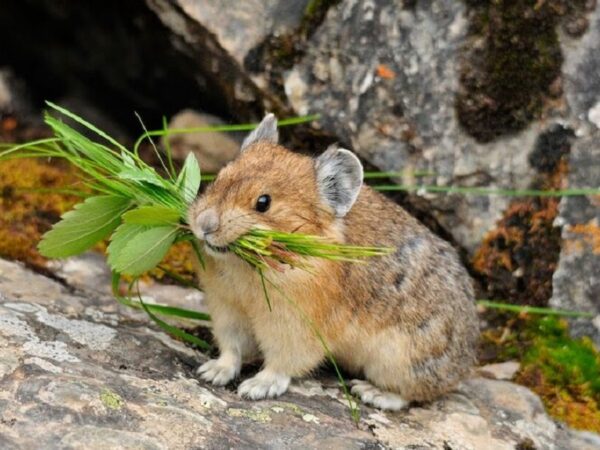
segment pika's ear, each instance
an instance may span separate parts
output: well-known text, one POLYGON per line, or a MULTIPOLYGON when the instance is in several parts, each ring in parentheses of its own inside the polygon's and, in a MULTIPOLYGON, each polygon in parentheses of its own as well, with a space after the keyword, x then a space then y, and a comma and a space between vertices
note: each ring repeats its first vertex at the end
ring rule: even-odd
POLYGON ((320 194, 323 199, 334 211, 336 217, 344 217, 349 211, 358 197, 363 181, 363 168, 361 163, 357 157, 351 152, 345 149, 341 149, 331 146, 321 155, 316 160, 315 164, 318 188, 320 194))
POLYGON ((243 141, 240 152, 244 151, 252 144, 259 141, 266 141, 274 144, 278 144, 278 139, 277 120, 273 113, 268 113, 260 123, 243 141))

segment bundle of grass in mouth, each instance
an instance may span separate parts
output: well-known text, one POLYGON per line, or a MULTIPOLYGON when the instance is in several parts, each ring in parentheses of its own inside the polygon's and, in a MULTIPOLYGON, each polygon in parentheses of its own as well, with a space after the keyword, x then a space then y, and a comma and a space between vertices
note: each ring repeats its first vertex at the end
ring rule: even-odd
POLYGON ((371 247, 355 246, 335 243, 325 237, 295 233, 289 233, 259 229, 253 229, 230 244, 228 248, 241 258, 259 270, 272 269, 283 272, 287 266, 304 269, 310 271, 310 266, 306 261, 307 256, 342 262, 360 262, 369 257, 384 256, 390 253, 394 249, 382 247, 371 247))
MULTIPOLYGON (((70 119, 99 137, 104 143, 95 142, 51 114, 45 114, 45 122, 53 131, 54 137, 14 146, 0 153, 0 161, 15 158, 62 158, 78 168, 82 174, 81 183, 86 189, 69 189, 70 193, 79 193, 85 200, 63 216, 43 237, 38 247, 41 254, 49 258, 65 258, 82 253, 104 239, 109 239, 108 263, 118 281, 123 274, 136 279, 158 265, 175 242, 188 241, 202 262, 202 255, 196 239, 186 222, 188 207, 196 197, 201 183, 200 167, 191 152, 177 174, 168 148, 164 155, 154 149, 166 176, 161 175, 138 156, 139 139, 132 152, 107 134, 75 114, 48 101, 47 106, 56 114, 70 119)), ((229 245, 231 251, 257 269, 262 279, 267 269, 282 271, 289 266, 311 271, 306 258, 312 257, 344 262, 356 262, 364 258, 388 254, 390 250, 385 248, 353 246, 335 243, 323 237, 267 230, 253 229, 229 245)), ((152 311, 185 317, 207 319, 209 316, 173 308, 141 304, 155 321, 152 311)), ((147 136, 161 134, 156 132, 146 132, 147 136)), ((300 123, 297 118, 289 123, 300 123)))

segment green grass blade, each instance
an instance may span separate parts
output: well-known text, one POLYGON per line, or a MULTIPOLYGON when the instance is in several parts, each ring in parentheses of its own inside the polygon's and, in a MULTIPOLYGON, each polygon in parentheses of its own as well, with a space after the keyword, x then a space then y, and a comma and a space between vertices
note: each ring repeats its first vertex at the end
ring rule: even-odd
MULTIPOLYGON (((165 139, 164 145, 165 149, 165 153, 167 157, 167 160, 169 168, 169 172, 171 180, 175 180, 176 176, 177 176, 172 157, 172 151, 169 139, 165 139)), ((168 123, 167 119, 164 115, 162 118, 163 131, 168 131, 168 123)))
POLYGON ((590 318, 596 317, 593 313, 565 310, 556 309, 544 307, 537 307, 522 305, 517 305, 481 299, 477 301, 477 304, 489 308, 521 313, 548 315, 553 315, 567 317, 590 318))
MULTIPOLYGON (((119 273, 113 271, 111 284, 113 295, 117 301, 125 306, 138 309, 143 309, 151 319, 167 332, 195 345, 200 348, 205 349, 209 349, 212 347, 207 342, 185 332, 176 327, 170 325, 158 318, 153 312, 161 314, 201 321, 205 321, 210 320, 210 316, 204 313, 177 308, 164 305, 150 304, 144 303, 138 290, 139 303, 131 300, 131 296, 125 297, 119 294, 119 288, 121 277, 119 273)), ((131 285, 138 281, 135 278, 131 285)))
POLYGON ((365 179, 395 178, 407 176, 421 177, 434 176, 437 174, 435 172, 427 171, 418 171, 406 172, 392 171, 388 172, 372 171, 366 171, 363 175, 364 180, 365 179))
POLYGON ((170 334, 190 343, 202 349, 206 350, 210 350, 211 346, 207 342, 180 329, 167 323, 159 318, 154 314, 152 312, 144 302, 138 290, 139 301, 142 307, 151 319, 160 327, 165 331, 170 334))
POLYGON ((397 185, 373 185, 372 188, 379 191, 400 191, 411 192, 420 191, 433 193, 460 194, 466 195, 489 196, 524 197, 530 196, 537 197, 562 197, 575 196, 600 195, 600 189, 594 188, 578 188, 555 190, 517 189, 504 189, 496 188, 474 187, 442 186, 397 185))
POLYGON ((170 306, 157 304, 146 304, 147 308, 154 312, 164 315, 169 316, 201 321, 210 321, 211 319, 210 315, 205 313, 170 306))
POLYGON ((323 348, 326 356, 334 368, 338 380, 351 411, 351 415, 356 424, 360 419, 360 410, 356 401, 350 392, 347 386, 335 359, 324 337, 316 325, 300 307, 279 287, 265 276, 264 280, 274 288, 300 315, 302 319, 309 325, 315 336, 319 341, 323 348))
MULTIPOLYGON (((169 173, 169 170, 165 164, 163 160, 162 156, 154 142, 154 140, 150 137, 149 136, 149 140, 156 156, 158 159, 165 173, 169 173)), ((136 112, 135 113, 135 114, 143 129, 145 133, 149 133, 140 115, 136 112)))
POLYGON ((84 199, 89 197, 93 195, 88 192, 83 191, 79 190, 64 188, 23 188, 17 187, 13 190, 18 193, 20 192, 27 193, 50 193, 67 195, 80 197, 84 199))
MULTIPOLYGON (((257 127, 259 123, 253 123, 249 124, 221 125, 191 128, 169 129, 153 130, 145 133, 137 139, 134 145, 134 153, 139 154, 139 147, 144 140, 153 137, 158 137, 167 136, 175 134, 203 133, 206 132, 225 132, 246 131, 250 131, 257 127)), ((278 126, 288 126, 311 122, 319 119, 321 115, 317 114, 309 115, 285 119, 278 121, 278 126)))
POLYGON ((192 281, 186 279, 172 271, 161 265, 158 265, 157 268, 181 285, 202 292, 202 290, 192 281))
POLYGON ((266 287, 264 274, 262 269, 258 268, 257 270, 259 274, 266 301, 270 312, 272 311, 272 307, 269 295, 266 287))
POLYGON ((49 101, 46 101, 46 104, 53 109, 68 117, 92 131, 116 147, 124 151, 127 151, 125 147, 123 146, 117 141, 104 132, 82 118, 71 112, 49 101))

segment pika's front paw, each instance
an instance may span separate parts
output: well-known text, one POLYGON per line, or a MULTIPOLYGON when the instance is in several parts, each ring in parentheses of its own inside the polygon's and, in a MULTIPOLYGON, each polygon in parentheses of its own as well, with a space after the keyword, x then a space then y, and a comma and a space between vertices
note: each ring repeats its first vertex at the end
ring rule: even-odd
POLYGON ((290 382, 290 377, 285 375, 263 370, 253 377, 243 382, 238 389, 238 394, 243 397, 254 400, 277 397, 286 391, 290 382))
POLYGON ((240 373, 240 365, 233 362, 229 359, 220 358, 218 359, 213 359, 206 362, 197 369, 196 373, 200 374, 200 378, 213 384, 219 386, 224 386, 234 379, 240 373))
POLYGON ((352 386, 351 393, 359 397, 363 403, 369 404, 383 410, 397 411, 407 407, 409 403, 400 396, 391 392, 383 391, 366 381, 360 380, 352 380, 351 383, 352 386))

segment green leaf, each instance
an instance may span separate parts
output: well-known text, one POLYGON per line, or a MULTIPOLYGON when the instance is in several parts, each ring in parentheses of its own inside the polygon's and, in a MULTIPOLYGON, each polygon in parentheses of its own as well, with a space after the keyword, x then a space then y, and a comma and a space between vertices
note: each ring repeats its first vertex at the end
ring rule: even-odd
POLYGON ((189 204, 196 198, 201 182, 201 174, 199 165, 193 153, 189 153, 185 161, 181 171, 177 179, 176 184, 184 199, 189 204))
POLYGON ((143 206, 126 212, 122 217, 124 223, 128 224, 151 225, 175 225, 179 223, 180 219, 180 215, 177 210, 164 206, 156 205, 151 206, 143 206))
POLYGON ((121 157, 124 165, 129 168, 135 168, 136 166, 134 159, 130 156, 129 152, 125 151, 121 151, 121 157))
MULTIPOLYGON (((175 240, 178 230, 178 226, 160 226, 156 227, 146 227, 146 229, 135 232, 129 230, 132 237, 125 243, 121 235, 117 246, 113 247, 112 269, 120 273, 135 276, 152 269, 159 264, 175 240), (120 244, 124 246, 119 248, 120 244)), ((136 225, 125 224, 132 226, 140 226, 136 225)))
POLYGON ((164 187, 165 182, 153 169, 149 168, 128 167, 123 169, 118 173, 118 177, 122 179, 140 182, 145 182, 160 187, 164 187))
POLYGON ((52 229, 44 235, 38 246, 39 251, 43 256, 51 258, 62 258, 79 254, 90 248, 95 244, 106 237, 119 225, 121 216, 130 206, 130 200, 124 197, 108 196, 97 196, 88 198, 83 202, 76 205, 74 209, 64 214, 61 221, 54 225, 52 229))
POLYGON ((136 224, 125 224, 120 224, 111 237, 110 243, 107 249, 108 256, 107 260, 109 267, 114 267, 116 263, 120 258, 120 255, 127 243, 140 233, 149 229, 149 227, 147 226, 136 224))

